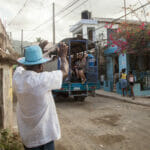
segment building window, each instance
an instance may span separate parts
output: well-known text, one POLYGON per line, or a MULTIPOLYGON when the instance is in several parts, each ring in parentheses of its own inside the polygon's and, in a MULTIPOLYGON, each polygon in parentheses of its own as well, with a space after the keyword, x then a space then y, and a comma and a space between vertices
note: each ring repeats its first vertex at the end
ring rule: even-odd
POLYGON ((93 41, 93 30, 92 29, 88 31, 88 39, 92 41, 93 41))

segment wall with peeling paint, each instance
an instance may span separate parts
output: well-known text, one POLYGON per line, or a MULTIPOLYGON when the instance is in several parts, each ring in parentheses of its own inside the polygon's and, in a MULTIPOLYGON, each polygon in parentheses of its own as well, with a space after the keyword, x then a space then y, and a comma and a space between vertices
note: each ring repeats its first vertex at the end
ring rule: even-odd
POLYGON ((0 93, 0 110, 1 108, 0 113, 1 113, 0 115, 2 118, 0 119, 2 119, 0 124, 0 128, 10 128, 10 129, 12 128, 13 108, 13 101, 12 84, 12 66, 2 64, 4 65, 1 65, 0 63, 0 68, 1 72, 0 79, 1 86, 0 91, 1 95, 0 93))

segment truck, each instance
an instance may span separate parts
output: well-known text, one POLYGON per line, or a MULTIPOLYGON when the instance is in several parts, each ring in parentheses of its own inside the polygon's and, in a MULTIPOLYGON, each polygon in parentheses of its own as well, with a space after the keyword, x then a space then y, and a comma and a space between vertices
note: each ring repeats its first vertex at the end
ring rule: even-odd
MULTIPOLYGON (((53 94, 56 99, 61 96, 66 97, 73 97, 75 100, 80 101, 84 101, 87 96, 92 93, 93 94, 96 92, 94 91, 100 88, 100 84, 98 72, 98 62, 99 64, 98 57, 98 50, 95 44, 95 43, 85 39, 81 39, 69 38, 61 41, 62 42, 64 42, 69 46, 67 60, 68 58, 69 68, 69 72, 67 78, 63 80, 62 88, 58 90, 54 90, 53 93, 53 94), (73 70, 73 58, 76 56, 74 55, 83 54, 84 56, 85 52, 87 56, 86 59, 86 63, 85 70, 86 82, 84 83, 74 75, 73 70)), ((57 67, 58 71, 60 68, 60 60, 58 57, 58 62, 57 67)))

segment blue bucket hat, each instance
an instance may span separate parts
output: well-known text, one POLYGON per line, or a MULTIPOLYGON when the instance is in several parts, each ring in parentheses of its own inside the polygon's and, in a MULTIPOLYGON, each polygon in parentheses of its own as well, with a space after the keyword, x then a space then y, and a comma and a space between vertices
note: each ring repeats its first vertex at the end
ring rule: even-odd
POLYGON ((38 46, 28 46, 30 47, 26 47, 25 50, 25 57, 19 58, 17 61, 22 64, 25 65, 29 65, 27 66, 31 65, 29 66, 34 65, 41 64, 45 63, 51 59, 45 58, 43 58, 42 51, 42 49, 38 46))

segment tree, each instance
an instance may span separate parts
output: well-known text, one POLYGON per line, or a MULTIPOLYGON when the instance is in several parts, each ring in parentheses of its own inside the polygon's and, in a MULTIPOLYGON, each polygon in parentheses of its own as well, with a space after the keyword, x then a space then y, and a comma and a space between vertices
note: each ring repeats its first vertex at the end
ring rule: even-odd
POLYGON ((36 39, 36 43, 37 42, 41 43, 43 41, 41 37, 37 37, 36 39))

